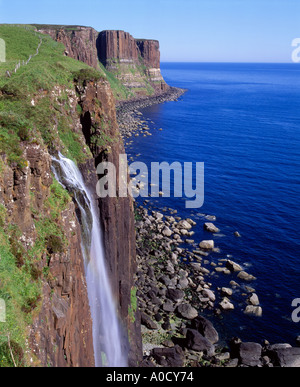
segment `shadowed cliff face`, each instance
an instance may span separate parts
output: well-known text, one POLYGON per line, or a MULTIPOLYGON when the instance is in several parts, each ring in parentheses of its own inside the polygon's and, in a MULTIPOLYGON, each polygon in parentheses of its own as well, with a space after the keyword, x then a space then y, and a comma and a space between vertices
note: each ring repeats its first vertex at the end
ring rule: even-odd
POLYGON ((92 324, 89 309, 81 248, 81 237, 80 228, 75 216, 75 207, 72 201, 66 201, 59 214, 55 215, 51 208, 51 202, 54 198, 53 192, 54 188, 51 173, 51 158, 47 150, 39 145, 23 143, 23 156, 26 161, 24 167, 16 165, 8 166, 4 159, 4 170, 0 178, 0 203, 5 206, 7 213, 7 227, 13 227, 16 231, 15 238, 11 243, 11 249, 15 252, 20 270, 29 270, 33 281, 40 282, 41 294, 35 301, 31 300, 27 313, 33 312, 36 316, 30 331, 29 344, 33 354, 34 363, 43 366, 85 366, 89 367, 94 365, 93 351, 92 324), (47 248, 38 260, 39 249, 46 243, 47 248), (55 231, 64 229, 64 235, 57 236, 55 231), (49 225, 49 218, 55 224, 55 228, 49 225))
MULTIPOLYGON (((127 335, 130 343, 129 365, 136 366, 142 357, 142 347, 139 315, 135 315, 133 320, 129 313, 131 306, 131 295, 134 284, 134 276, 136 272, 136 256, 135 233, 133 203, 131 197, 125 198, 115 197, 117 198, 106 198, 98 200, 103 233, 107 265, 115 298, 118 300, 120 321, 122 321, 124 332, 124 351, 128 351, 126 347, 127 335)), ((96 194, 95 189, 98 178, 96 171, 97 165, 103 161, 108 161, 116 165, 117 177, 119 176, 119 155, 125 153, 123 142, 120 137, 116 118, 115 101, 110 87, 107 81, 103 80, 96 83, 89 81, 77 86, 77 92, 79 96, 79 102, 82 112, 83 131, 95 159, 80 167, 83 174, 92 191, 96 194)))

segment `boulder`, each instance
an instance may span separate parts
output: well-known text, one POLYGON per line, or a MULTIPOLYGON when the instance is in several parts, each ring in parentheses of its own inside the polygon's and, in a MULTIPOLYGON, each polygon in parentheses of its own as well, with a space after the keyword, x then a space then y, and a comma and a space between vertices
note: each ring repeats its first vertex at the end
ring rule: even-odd
POLYGON ((230 260, 229 259, 226 263, 226 267, 231 271, 234 272, 241 272, 243 270, 241 266, 238 264, 230 260))
POLYGON ((263 312, 261 307, 260 306, 248 305, 245 310, 244 313, 249 315, 253 315, 259 317, 261 317, 263 312))
POLYGON ((211 322, 205 318, 201 316, 199 316, 191 322, 191 327, 194 329, 198 331, 201 335, 207 339, 213 344, 217 343, 219 341, 219 337, 218 333, 211 322))
POLYGON ((185 294, 182 290, 169 288, 167 291, 166 296, 166 297, 175 302, 179 302, 183 301, 185 294))
POLYGON ((203 336, 196 330, 192 329, 188 329, 187 331, 186 340, 186 344, 187 348, 193 350, 197 352, 203 352, 207 355, 210 356, 214 356, 215 352, 215 347, 208 339, 203 336))
POLYGON ((234 306, 229 300, 226 296, 220 303, 220 307, 224 310, 234 310, 234 306))
POLYGON ((260 344, 251 342, 246 342, 248 343, 241 343, 239 347, 238 353, 239 363, 245 365, 245 366, 254 367, 261 365, 262 350, 262 346, 260 344))
POLYGON ((174 231, 169 230, 171 229, 166 226, 163 230, 162 233, 164 236, 168 237, 172 236, 173 232, 174 231))
POLYGON ((258 306, 260 304, 259 299, 256 293, 254 293, 250 296, 252 297, 249 297, 248 301, 251 305, 256 306, 258 306))
POLYGON ((199 247, 205 250, 210 250, 214 249, 215 245, 214 246, 214 241, 212 240, 205 240, 201 242, 199 246, 201 246, 199 247))
POLYGON ((157 324, 153 321, 152 320, 149 316, 142 312, 141 315, 141 324, 145 326, 147 328, 151 330, 157 330, 158 328, 157 324))
POLYGON ((233 293, 233 290, 229 288, 223 287, 221 290, 222 295, 226 296, 227 297, 231 297, 233 293))
POLYGON ((189 304, 182 304, 178 306, 177 310, 180 315, 184 318, 190 320, 191 320, 197 317, 198 315, 198 311, 189 304))
POLYGON ((242 271, 238 274, 238 278, 245 281, 252 281, 257 279, 252 275, 247 273, 248 272, 242 271))
POLYGON ((184 229, 186 230, 190 230, 192 227, 192 225, 188 222, 186 220, 182 220, 178 225, 179 227, 184 229))
POLYGON ((219 230, 213 223, 205 223, 204 225, 204 229, 209 232, 214 233, 218 233, 220 232, 220 228, 219 230))
POLYGON ((151 353, 156 362, 160 365, 164 367, 180 368, 183 367, 184 363, 184 358, 182 349, 181 349, 178 345, 173 348, 154 348, 151 353))
POLYGON ((287 368, 296 368, 300 367, 300 348, 296 347, 288 347, 284 348, 279 348, 268 351, 268 355, 275 366, 287 368))
POLYGON ((210 301, 214 302, 216 301, 216 297, 213 291, 209 289, 205 289, 202 291, 202 295, 205 297, 208 297, 210 301))
POLYGON ((169 300, 167 300, 163 305, 163 307, 162 307, 165 312, 169 313, 173 313, 175 309, 175 307, 173 303, 169 300))

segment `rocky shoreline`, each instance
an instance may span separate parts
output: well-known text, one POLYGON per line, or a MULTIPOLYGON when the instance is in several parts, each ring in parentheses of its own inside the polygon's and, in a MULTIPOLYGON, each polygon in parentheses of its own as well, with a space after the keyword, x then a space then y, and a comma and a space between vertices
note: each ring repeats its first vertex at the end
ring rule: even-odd
MULTIPOLYGON (((153 211, 146 199, 142 206, 135 205, 137 260, 138 268, 136 276, 136 299, 141 315, 144 358, 141 366, 148 367, 300 367, 300 348, 285 343, 272 345, 266 339, 263 343, 243 342, 238 338, 233 338, 224 344, 214 326, 205 316, 208 312, 217 316, 228 313, 235 308, 232 296, 235 291, 243 293, 245 300, 244 312, 259 318, 263 312, 257 295, 252 285, 256 278, 245 271, 239 264, 228 259, 219 259, 217 263, 210 260, 210 254, 219 252, 213 240, 195 241, 193 227, 199 226, 193 219, 182 219, 177 216, 177 211, 169 208, 162 211, 153 211), (217 288, 213 282, 215 275, 233 276, 229 287, 217 288)), ((157 103, 168 101, 168 95, 119 104, 118 120, 122 137, 126 139, 134 135, 151 135, 149 126, 138 109, 157 103)), ((200 226, 213 235, 221 231, 214 225, 215 217, 208 216, 200 226)), ((175 88, 169 96, 173 100, 177 99, 186 91, 175 88)), ((240 237, 237 231, 235 236, 240 237)))
POLYGON ((149 136, 152 134, 148 131, 150 130, 146 120, 142 120, 142 114, 139 110, 152 105, 159 104, 166 102, 172 101, 176 101, 188 90, 172 87, 168 91, 163 94, 140 98, 127 101, 118 102, 117 107, 117 117, 119 125, 121 136, 124 138, 128 138, 134 135, 139 135, 138 133, 142 134, 145 136, 149 136))

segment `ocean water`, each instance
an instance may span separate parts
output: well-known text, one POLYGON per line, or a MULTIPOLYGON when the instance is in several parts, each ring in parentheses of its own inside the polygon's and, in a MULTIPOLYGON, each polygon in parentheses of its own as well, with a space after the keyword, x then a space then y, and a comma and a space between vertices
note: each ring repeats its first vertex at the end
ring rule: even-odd
MULTIPOLYGON (((145 162, 149 165, 153 162, 205 162, 205 199, 202 208, 190 210, 185 208, 185 201, 181 198, 151 198, 150 203, 158 208, 170 207, 178 210, 180 216, 193 218, 197 221, 195 240, 213 239, 220 252, 211 254, 208 259, 215 262, 228 257, 240 264, 258 279, 248 285, 255 288, 264 312, 261 318, 244 315, 247 297, 237 290, 231 297, 236 309, 222 314, 222 319, 211 316, 224 339, 237 336, 246 341, 260 341, 267 338, 271 343, 288 342, 294 346, 295 339, 300 333, 300 323, 293 322, 291 318, 293 300, 300 297, 300 248, 299 244, 300 166, 300 66, 296 64, 237 64, 195 63, 163 63, 161 69, 167 84, 188 89, 187 93, 176 102, 170 102, 146 108, 142 111, 152 130, 152 137, 134 137, 133 144, 127 145, 127 153, 136 160, 145 162), (218 219, 214 223, 222 232, 214 236, 203 231, 204 215, 214 215, 218 219), (235 230, 241 234, 241 239, 234 236, 235 230)), ((231 279, 241 283, 234 274, 229 276, 215 274, 209 279, 215 291, 217 286, 228 286, 231 279)))

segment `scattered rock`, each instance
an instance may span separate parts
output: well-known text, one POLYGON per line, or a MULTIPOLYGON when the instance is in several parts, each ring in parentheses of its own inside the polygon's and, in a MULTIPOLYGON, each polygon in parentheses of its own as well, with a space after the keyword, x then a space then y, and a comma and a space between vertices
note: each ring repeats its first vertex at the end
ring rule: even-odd
POLYGON ((233 304, 231 303, 227 297, 226 297, 219 303, 220 307, 224 310, 234 310, 235 308, 233 304))
POLYGON ((231 297, 233 293, 232 289, 223 287, 221 290, 222 295, 226 296, 227 297, 231 297))
POLYGON ((254 293, 250 296, 252 297, 249 297, 248 301, 251 305, 256 306, 258 306, 260 304, 259 299, 256 293, 254 293))
POLYGON ((287 347, 285 348, 276 348, 272 350, 268 351, 268 355, 274 364, 274 365, 278 367, 291 368, 295 368, 300 367, 300 348, 295 347, 287 347))
POLYGON ((173 348, 154 348, 151 353, 156 362, 160 365, 164 367, 176 367, 180 368, 184 366, 183 361, 184 358, 182 349, 181 349, 178 345, 173 348))
POLYGON ((198 311, 189 304, 188 304, 185 303, 178 306, 177 310, 180 315, 186 319, 191 320, 197 317, 198 315, 198 311))
POLYGON ((215 353, 215 348, 213 344, 206 338, 200 334, 197 330, 192 329, 188 329, 187 331, 186 340, 186 344, 187 348, 191 349, 198 352, 203 352, 207 355, 212 357, 215 353))
POLYGON ((205 240, 201 242, 199 246, 201 247, 199 248, 206 250, 210 250, 214 249, 215 245, 214 246, 214 241, 212 240, 205 240))
POLYGON ((207 298, 211 301, 214 302, 216 301, 216 297, 213 291, 209 289, 205 289, 202 291, 202 295, 205 297, 209 297, 207 298))
POLYGON ((209 232, 214 233, 218 233, 220 232, 220 228, 219 230, 213 223, 205 223, 204 225, 204 229, 209 232))
POLYGON ((254 315, 258 317, 261 317, 263 312, 261 307, 260 306, 248 305, 246 308, 244 313, 250 315, 254 315))
POLYGON ((230 260, 229 259, 226 263, 226 266, 230 271, 235 272, 241 272, 243 270, 241 266, 234 262, 230 260))
POLYGON ((207 339, 213 344, 217 343, 219 341, 219 337, 218 333, 211 322, 205 318, 201 316, 198 317, 192 321, 191 325, 193 329, 197 330, 201 335, 207 339))
POLYGON ((152 320, 149 316, 142 312, 141 315, 141 324, 145 326, 147 328, 151 330, 157 330, 158 328, 157 324, 153 321, 152 320))
POLYGON ((253 281, 257 279, 252 275, 247 273, 248 272, 242 271, 238 274, 238 278, 245 281, 253 281))
POLYGON ((163 235, 168 237, 172 236, 173 232, 169 227, 165 227, 162 232, 163 235))
POLYGON ((262 350, 262 346, 257 343, 250 342, 246 343, 241 343, 239 347, 238 353, 239 363, 245 365, 245 366, 254 367, 261 365, 262 350))
POLYGON ((182 290, 176 289, 171 289, 171 288, 167 290, 166 297, 173 301, 177 303, 183 301, 185 294, 182 290))

